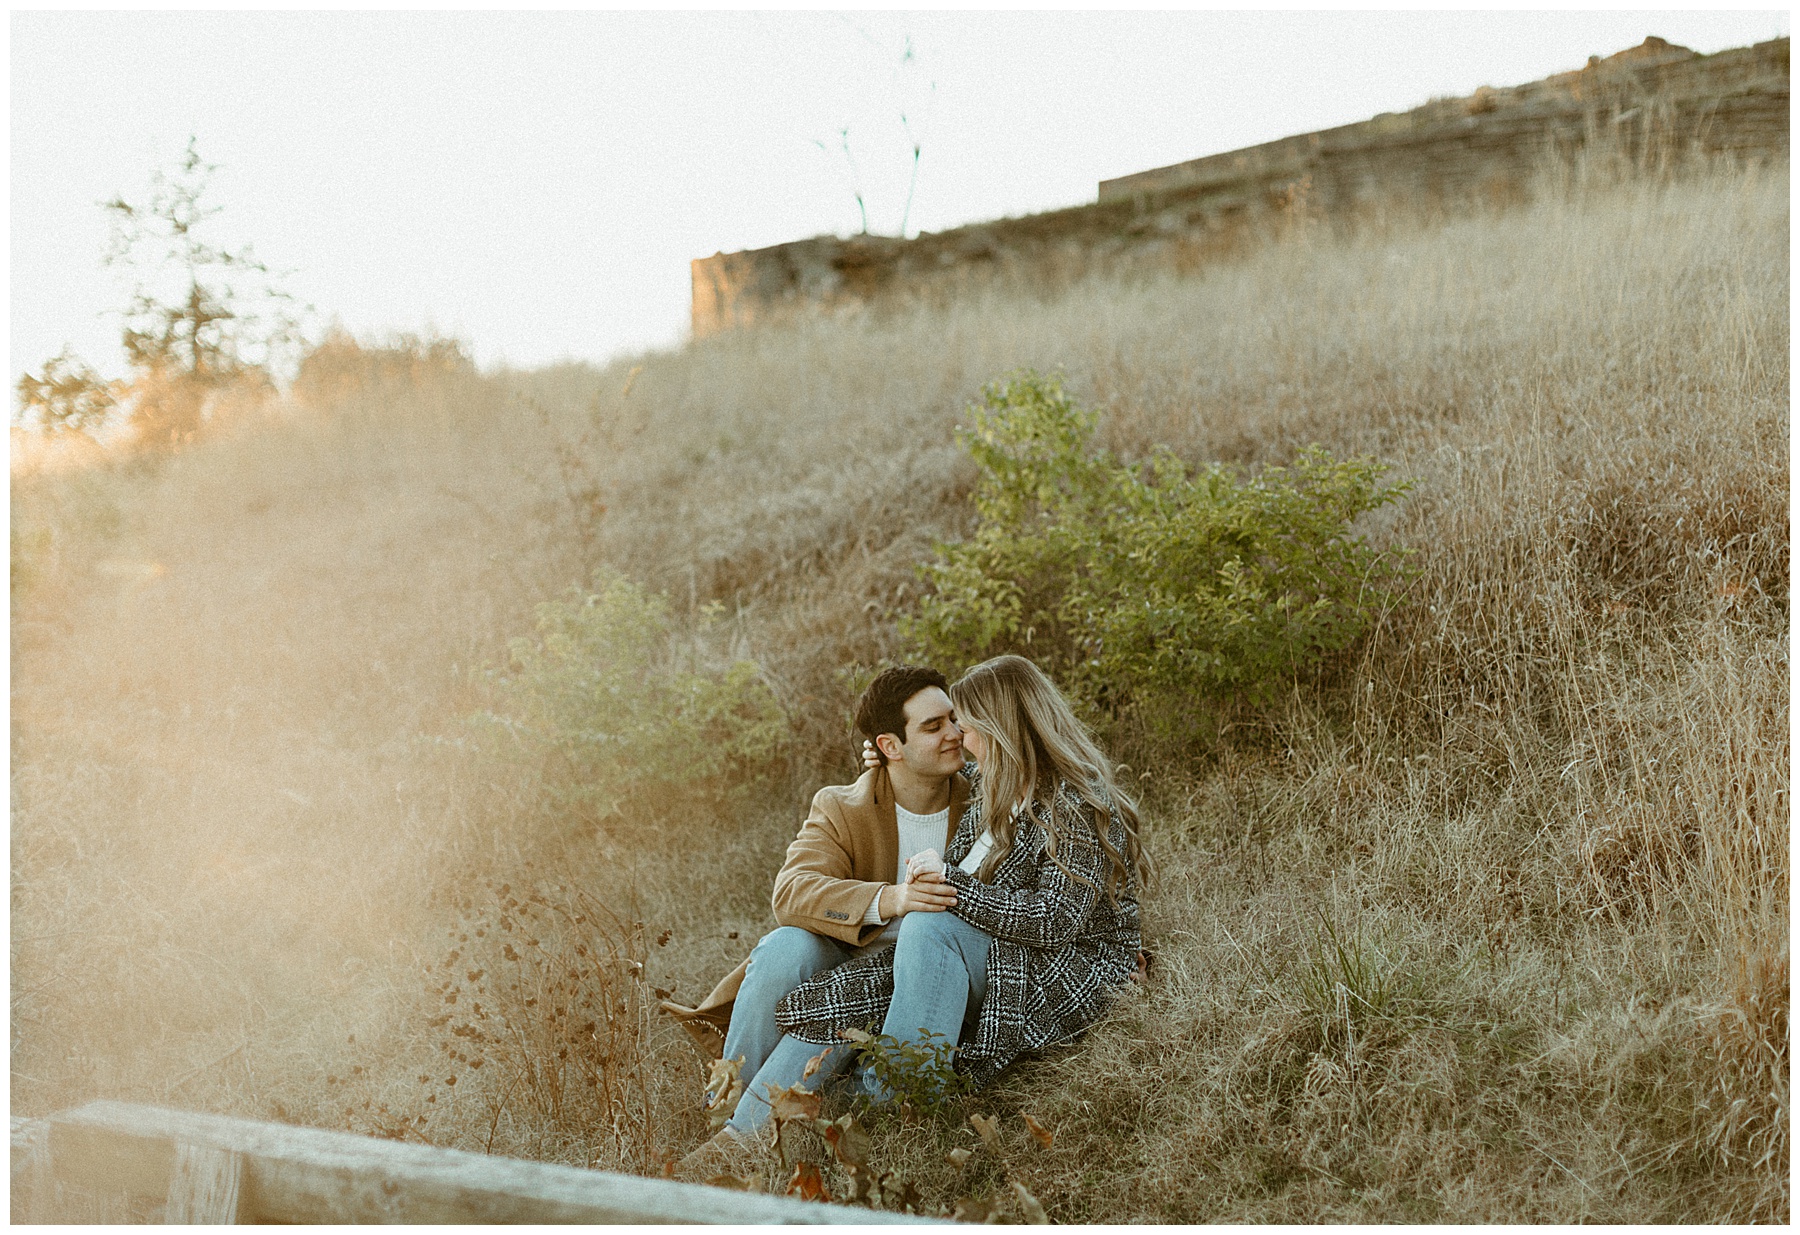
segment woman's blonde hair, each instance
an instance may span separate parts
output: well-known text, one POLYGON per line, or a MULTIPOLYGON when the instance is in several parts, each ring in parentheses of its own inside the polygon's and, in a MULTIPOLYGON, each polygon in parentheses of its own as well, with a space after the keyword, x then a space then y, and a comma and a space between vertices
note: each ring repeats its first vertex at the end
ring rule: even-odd
POLYGON ((1148 874, 1139 839, 1139 817, 1135 801, 1115 783, 1114 769, 1054 683, 1027 658, 1007 654, 976 665, 949 688, 960 726, 980 733, 988 741, 988 752, 982 761, 981 800, 984 821, 994 841, 976 876, 986 882, 1010 852, 1016 839, 1015 805, 1034 800, 1048 809, 1046 854, 1069 874, 1056 852, 1071 821, 1057 818, 1058 781, 1095 810, 1097 841, 1109 861, 1105 890, 1110 897, 1118 884, 1134 874, 1140 882, 1148 874), (1117 815, 1125 825, 1125 851, 1115 850, 1107 836, 1110 815, 1117 815))

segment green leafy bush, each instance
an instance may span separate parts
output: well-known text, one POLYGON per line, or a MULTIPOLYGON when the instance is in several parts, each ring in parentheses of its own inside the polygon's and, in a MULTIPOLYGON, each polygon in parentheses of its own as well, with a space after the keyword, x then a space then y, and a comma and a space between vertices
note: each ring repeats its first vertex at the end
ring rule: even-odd
POLYGON ((890 1035, 849 1029, 844 1035, 856 1044, 856 1057, 892 1101, 924 1114, 936 1114, 948 1109, 955 1099, 971 1091, 968 1079, 955 1071, 952 1063, 957 1044, 932 1031, 923 1029, 921 1040, 903 1042, 890 1035))
POLYGON ((762 784, 773 772, 787 721, 754 661, 726 657, 708 644, 716 627, 717 607, 705 612, 697 630, 682 632, 671 617, 667 599, 610 570, 601 571, 592 590, 537 607, 537 637, 516 639, 511 645, 512 670, 496 680, 506 711, 483 713, 479 719, 512 734, 520 754, 544 760, 547 785, 556 798, 595 819, 716 807, 762 784))
POLYGON ((1219 463, 1194 472, 1164 447, 1143 464, 1125 464, 1093 444, 1096 415, 1073 404, 1058 380, 1027 372, 990 384, 959 439, 982 470, 976 496, 979 528, 966 542, 942 545, 924 571, 933 588, 904 629, 915 652, 949 668, 1010 651, 1031 657, 1104 719, 1131 716, 1158 737, 1190 736, 1203 721, 1193 702, 1235 696, 1266 698, 1280 681, 1323 654, 1344 648, 1364 632, 1402 575, 1398 555, 1379 552, 1349 530, 1354 519, 1403 495, 1410 485, 1384 483, 1385 467, 1367 459, 1338 461, 1317 446, 1302 452, 1291 467, 1269 467, 1250 477, 1219 463))

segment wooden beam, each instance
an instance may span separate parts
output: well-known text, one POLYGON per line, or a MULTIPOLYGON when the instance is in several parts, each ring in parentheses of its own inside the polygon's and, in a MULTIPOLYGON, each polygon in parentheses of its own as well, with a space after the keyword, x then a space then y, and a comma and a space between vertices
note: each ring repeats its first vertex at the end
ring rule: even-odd
POLYGON ((17 1187, 22 1174, 29 1165, 34 1148, 47 1131, 44 1121, 14 1115, 11 1119, 12 1152, 11 1165, 12 1186, 17 1187))
POLYGON ((165 1205, 165 1224, 200 1225, 237 1224, 240 1220, 243 1158, 238 1152, 211 1146, 183 1142, 178 1144, 174 1173, 169 1185, 165 1205))
POLYGON ((105 1189, 158 1198, 171 1195, 179 1161, 202 1182, 179 1184, 172 1200, 199 1189, 208 1199, 205 1220, 225 1221, 226 1193, 236 1184, 232 1216, 242 1222, 331 1223, 783 1223, 834 1224, 930 1221, 916 1217, 396 1142, 351 1134, 101 1100, 48 1118, 49 1164, 57 1182, 85 1189, 105 1189))
POLYGON ((13 1116, 11 1121, 12 1149, 10 1180, 10 1203, 11 1219, 14 1224, 30 1222, 37 1174, 41 1173, 48 1136, 48 1126, 44 1120, 13 1116))

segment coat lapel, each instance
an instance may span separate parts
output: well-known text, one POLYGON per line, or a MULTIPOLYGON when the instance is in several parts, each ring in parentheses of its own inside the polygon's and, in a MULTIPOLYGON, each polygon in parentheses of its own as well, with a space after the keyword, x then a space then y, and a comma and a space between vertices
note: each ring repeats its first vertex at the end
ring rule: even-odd
POLYGON ((893 882, 899 864, 897 822, 893 790, 883 774, 881 788, 875 793, 870 826, 858 830, 859 839, 866 839, 868 845, 856 848, 853 877, 863 881, 893 882), (866 852, 866 866, 862 861, 866 852))

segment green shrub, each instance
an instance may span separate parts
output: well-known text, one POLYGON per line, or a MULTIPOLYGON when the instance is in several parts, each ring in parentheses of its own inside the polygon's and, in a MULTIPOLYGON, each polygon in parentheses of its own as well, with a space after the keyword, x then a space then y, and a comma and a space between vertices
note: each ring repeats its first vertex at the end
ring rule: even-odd
POLYGON ((727 658, 708 644, 716 626, 717 607, 705 611, 697 630, 679 631, 663 595, 648 592, 616 571, 602 570, 592 591, 537 607, 537 638, 511 642, 512 672, 496 676, 505 714, 483 713, 479 719, 513 735, 519 754, 543 761, 547 786, 556 799, 597 820, 624 814, 659 816, 699 808, 717 807, 763 783, 773 772, 787 721, 754 661, 727 658))
POLYGON ((856 1057, 889 1096, 889 1100, 923 1114, 937 1114, 949 1108, 953 1101, 971 1090, 967 1078, 956 1072, 952 1063, 957 1044, 930 1030, 922 1030, 920 1040, 903 1042, 890 1035, 848 1029, 844 1035, 856 1044, 856 1057))
POLYGON ((950 669, 1009 651, 1033 658, 1102 719, 1131 716, 1158 737, 1192 736, 1204 722, 1194 701, 1239 696, 1264 700, 1281 681, 1322 655, 1349 646, 1393 597, 1402 572, 1397 554, 1379 552, 1349 531, 1354 519, 1403 495, 1410 485, 1383 483, 1386 468, 1368 459, 1337 461, 1317 445, 1301 453, 1291 468, 1269 467, 1250 477, 1219 463, 1193 473, 1166 447, 1141 464, 1125 464, 1092 445, 1096 416, 1072 403, 1058 380, 1026 372, 989 385, 959 439, 980 468, 977 532, 966 542, 942 545, 924 571, 932 588, 904 629, 914 652, 950 669))

